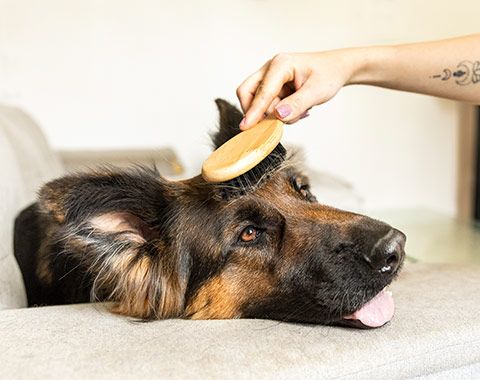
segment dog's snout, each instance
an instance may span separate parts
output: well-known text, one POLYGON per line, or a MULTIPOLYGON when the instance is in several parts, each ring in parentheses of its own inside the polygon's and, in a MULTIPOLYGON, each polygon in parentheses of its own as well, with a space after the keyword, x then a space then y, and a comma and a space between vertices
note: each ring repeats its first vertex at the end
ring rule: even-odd
POLYGON ((395 229, 390 229, 388 233, 379 239, 374 245, 372 249, 364 254, 364 258, 373 270, 388 274, 393 273, 396 271, 403 261, 405 254, 404 250, 405 248, 406 236, 401 232, 395 229))

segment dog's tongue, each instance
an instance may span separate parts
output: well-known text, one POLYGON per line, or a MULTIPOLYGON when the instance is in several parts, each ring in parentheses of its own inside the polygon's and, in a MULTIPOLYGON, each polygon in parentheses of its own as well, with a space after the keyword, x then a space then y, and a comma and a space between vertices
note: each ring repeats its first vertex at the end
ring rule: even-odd
POLYGON ((346 319, 357 320, 367 327, 378 327, 382 326, 391 320, 394 314, 394 303, 391 291, 382 290, 380 293, 358 310, 352 314, 343 318, 346 319))

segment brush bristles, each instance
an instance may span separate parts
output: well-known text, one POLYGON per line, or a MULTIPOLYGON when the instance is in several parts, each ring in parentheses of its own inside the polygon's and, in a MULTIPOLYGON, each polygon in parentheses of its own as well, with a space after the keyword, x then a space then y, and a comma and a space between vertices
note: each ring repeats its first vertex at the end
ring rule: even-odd
POLYGON ((253 190, 263 183, 263 181, 269 178, 269 174, 282 165, 286 157, 286 149, 280 144, 278 144, 271 153, 258 164, 256 166, 240 176, 228 181, 221 183, 221 189, 220 194, 221 198, 227 200, 239 196, 244 195, 248 192, 253 190))

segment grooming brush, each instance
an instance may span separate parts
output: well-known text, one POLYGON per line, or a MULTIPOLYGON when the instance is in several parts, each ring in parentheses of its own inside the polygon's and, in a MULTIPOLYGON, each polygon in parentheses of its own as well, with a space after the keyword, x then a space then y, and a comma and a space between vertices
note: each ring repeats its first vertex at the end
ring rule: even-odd
POLYGON ((243 192, 258 185, 268 172, 277 167, 284 161, 286 154, 286 149, 279 143, 283 133, 283 122, 273 117, 268 117, 251 128, 238 134, 229 140, 212 153, 204 163, 202 167, 202 177, 209 183, 221 183, 226 192, 225 197, 231 192, 243 192))

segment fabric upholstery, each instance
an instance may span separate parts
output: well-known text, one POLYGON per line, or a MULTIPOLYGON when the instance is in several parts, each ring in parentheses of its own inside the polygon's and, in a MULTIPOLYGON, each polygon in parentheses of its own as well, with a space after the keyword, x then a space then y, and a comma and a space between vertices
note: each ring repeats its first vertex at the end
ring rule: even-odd
POLYGON ((35 198, 36 192, 41 184, 62 174, 63 170, 59 157, 52 150, 38 125, 25 113, 18 108, 10 107, 0 106, 0 125, 5 132, 15 152, 20 171, 21 176, 23 180, 23 186, 26 192, 26 202, 31 203, 35 198))
POLYGON ((58 175, 63 171, 57 156, 51 150, 37 125, 24 113, 16 108, 0 106, 0 171, 1 175, 0 188, 0 288, 0 309, 22 307, 26 305, 26 298, 22 278, 17 264, 13 256, 13 231, 14 219, 19 211, 34 200, 36 191, 42 183, 58 175))
POLYGON ((24 205, 27 197, 24 189, 19 167, 14 151, 6 135, 5 129, 0 126, 0 171, 1 175, 0 188, 0 299, 0 309, 22 307, 26 305, 26 298, 22 278, 17 264, 13 256, 13 233, 14 219, 20 207, 24 205))
POLYGON ((335 327, 293 324, 262 320, 191 321, 181 320, 170 320, 136 324, 125 318, 107 313, 102 305, 76 305, 5 311, 0 313, 0 351, 2 355, 0 378, 31 378, 32 374, 39 378, 57 379, 130 378, 210 378, 303 379, 307 378, 394 379, 444 373, 444 378, 450 374, 456 378, 480 378, 480 320, 478 316, 480 301, 480 268, 416 264, 410 264, 391 288, 396 302, 396 315, 389 324, 376 330, 359 330, 335 327))

